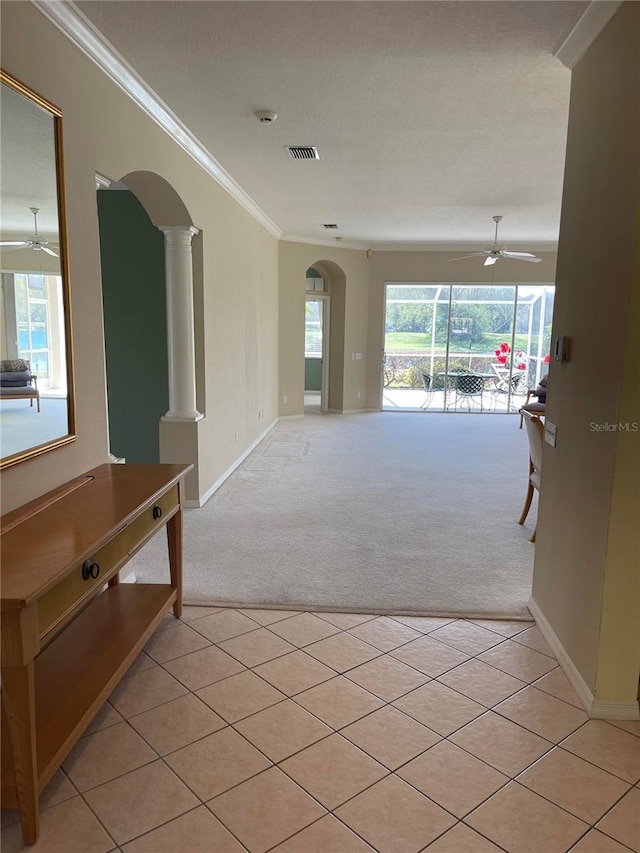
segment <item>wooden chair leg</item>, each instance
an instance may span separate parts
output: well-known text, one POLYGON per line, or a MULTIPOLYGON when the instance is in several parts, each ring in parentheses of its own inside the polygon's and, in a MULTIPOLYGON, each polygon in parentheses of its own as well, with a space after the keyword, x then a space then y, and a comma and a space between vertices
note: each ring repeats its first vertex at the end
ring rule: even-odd
POLYGON ((37 411, 39 414, 41 410, 40 407, 40 399, 39 394, 37 398, 36 397, 37 405, 37 411))
POLYGON ((523 510, 520 518, 517 524, 523 525, 525 521, 531 506, 533 496, 534 488, 530 481, 527 492, 527 493, 523 510))

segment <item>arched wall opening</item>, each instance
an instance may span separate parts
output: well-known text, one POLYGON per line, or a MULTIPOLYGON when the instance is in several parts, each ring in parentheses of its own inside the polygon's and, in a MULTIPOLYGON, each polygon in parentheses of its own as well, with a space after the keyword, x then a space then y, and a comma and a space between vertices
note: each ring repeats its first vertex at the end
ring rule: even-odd
POLYGON ((310 264, 325 279, 330 300, 329 367, 327 407, 329 411, 342 412, 344 408, 345 337, 346 276, 340 266, 333 261, 321 259, 310 264))
POLYGON ((149 217, 155 226, 176 225, 193 226, 194 223, 187 209, 179 195, 167 180, 156 173, 149 171, 142 170, 129 173, 122 177, 120 182, 133 192, 145 209, 149 217))
POLYGON ((143 206, 133 193, 125 189, 112 190, 100 189, 97 194, 101 261, 109 440, 111 453, 132 463, 158 463, 160 459, 158 423, 169 407, 166 320, 164 240, 162 233, 154 226, 143 206))
POLYGON ((128 173, 115 183, 101 180, 98 196, 107 372, 107 393, 111 452, 131 462, 166 462, 193 463, 195 467, 187 479, 187 498, 198 494, 198 441, 197 422, 205 408, 202 238, 178 192, 161 176, 148 170, 128 173), (190 404, 185 406, 184 375, 193 388, 190 404))

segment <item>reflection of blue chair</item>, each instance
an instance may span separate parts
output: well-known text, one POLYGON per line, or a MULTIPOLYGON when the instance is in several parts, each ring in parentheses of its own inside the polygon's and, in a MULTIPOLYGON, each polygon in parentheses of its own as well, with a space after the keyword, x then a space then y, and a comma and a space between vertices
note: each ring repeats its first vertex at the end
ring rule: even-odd
POLYGON ((37 385, 37 376, 30 371, 30 361, 23 359, 7 359, 0 361, 0 398, 9 399, 29 399, 31 407, 35 398, 37 405, 37 411, 40 412, 40 397, 37 385))

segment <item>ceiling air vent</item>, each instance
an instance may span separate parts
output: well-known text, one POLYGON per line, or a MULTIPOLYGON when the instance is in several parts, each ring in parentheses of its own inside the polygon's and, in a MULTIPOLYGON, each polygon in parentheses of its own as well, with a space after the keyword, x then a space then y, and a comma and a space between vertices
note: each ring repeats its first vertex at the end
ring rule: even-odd
POLYGON ((295 160, 320 160, 317 148, 314 146, 285 146, 285 148, 291 158, 295 160))
POLYGON ((323 227, 326 229, 337 229, 338 225, 335 223, 323 223, 323 227))

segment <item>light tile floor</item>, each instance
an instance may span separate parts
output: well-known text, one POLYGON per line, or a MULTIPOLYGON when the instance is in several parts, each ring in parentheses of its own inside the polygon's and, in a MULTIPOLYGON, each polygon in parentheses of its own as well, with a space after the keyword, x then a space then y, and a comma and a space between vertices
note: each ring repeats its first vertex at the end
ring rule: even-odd
POLYGON ((540 633, 532 623, 485 620, 462 620, 186 607, 180 622, 168 615, 41 797, 41 837, 34 847, 24 848, 16 811, 2 812, 2 853, 29 849, 46 853, 267 853, 420 853, 621 853, 640 850, 640 723, 590 721, 540 633))

